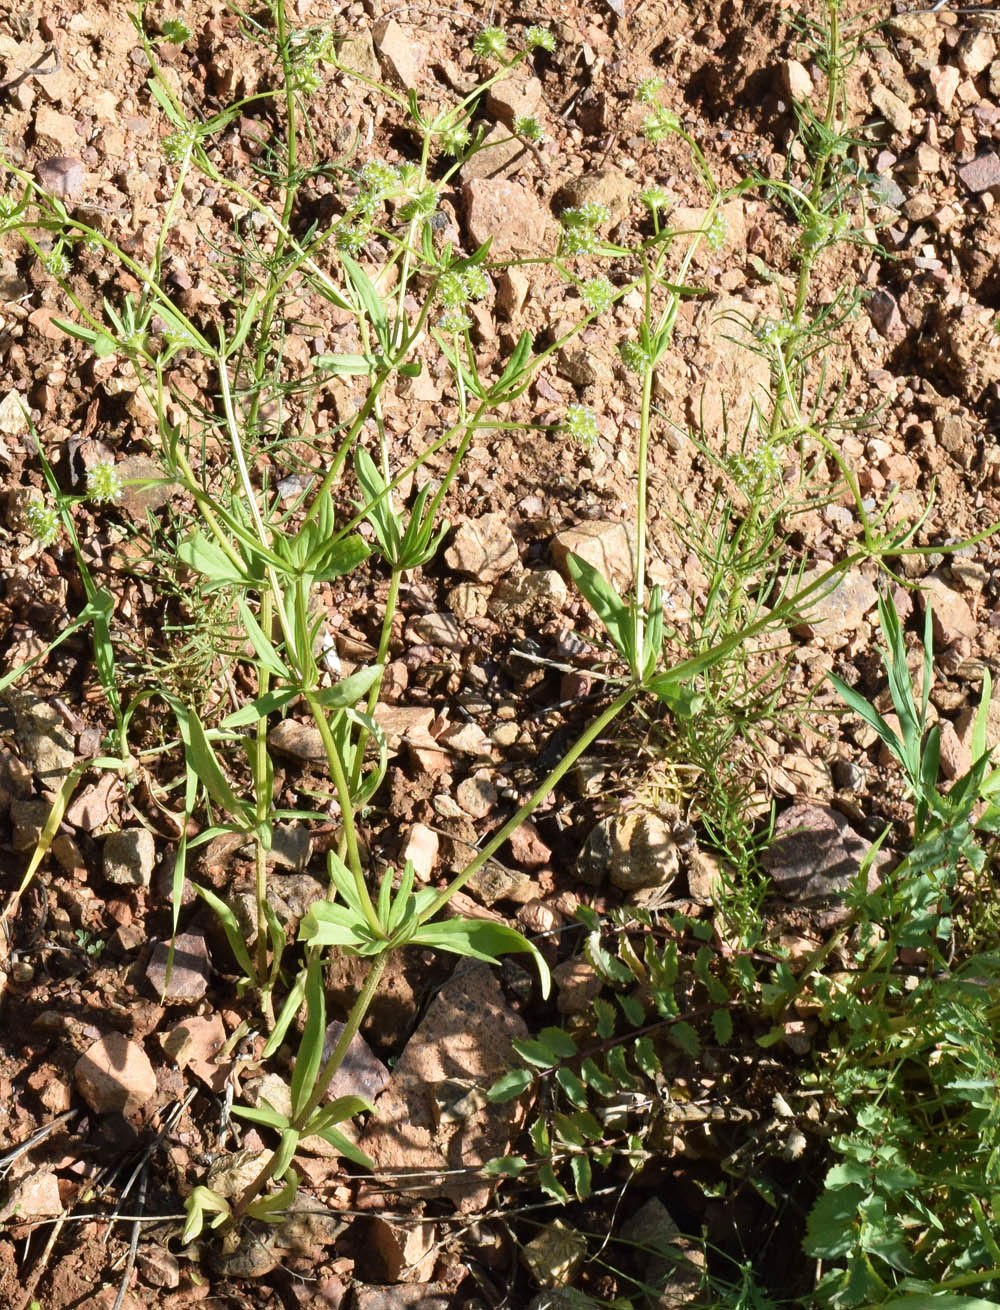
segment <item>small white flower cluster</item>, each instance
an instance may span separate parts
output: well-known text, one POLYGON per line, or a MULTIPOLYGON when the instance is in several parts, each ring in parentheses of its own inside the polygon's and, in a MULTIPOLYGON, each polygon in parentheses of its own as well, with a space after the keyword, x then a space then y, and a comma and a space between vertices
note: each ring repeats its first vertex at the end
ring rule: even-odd
POLYGON ((188 158, 198 139, 198 130, 196 124, 189 123, 177 128, 163 139, 161 143, 163 152, 169 163, 178 166, 182 165, 188 158))
POLYGON ((536 143, 542 140, 543 132, 541 125, 534 116, 519 116, 514 119, 513 128, 513 133, 525 140, 536 143))
POLYGON ((779 319, 767 318, 753 328, 753 336, 757 341, 766 346, 777 347, 792 337, 795 331, 794 325, 786 319, 779 319))
POLYGON ((113 462, 103 461, 96 464, 87 471, 86 486, 88 496, 97 503, 117 502, 123 494, 124 485, 121 476, 113 462))
POLYGON ((672 198, 661 186, 655 185, 644 190, 640 194, 640 199, 644 206, 652 213, 656 213, 671 206, 672 198))
POLYGON ((606 206, 593 202, 588 202, 580 206, 564 210, 560 216, 562 228, 561 253, 572 256, 590 254, 596 252, 599 242, 597 228, 607 223, 611 216, 606 206))
POLYGON ((573 438, 584 445, 591 446, 595 444, 599 436, 599 428, 596 416, 591 409, 581 404, 570 404, 565 411, 564 425, 573 438))
POLYGON ((724 246, 728 235, 728 223, 725 215, 722 211, 717 209, 705 233, 706 243, 712 251, 719 251, 724 246))
POLYGON ((778 450, 773 446, 765 445, 760 447, 750 455, 740 453, 727 456, 724 461, 727 471, 746 496, 750 497, 758 493, 761 488, 770 485, 780 472, 780 460, 778 450))
POLYGON ((60 528, 60 516, 55 507, 40 500, 32 500, 27 506, 25 512, 25 522, 31 534, 40 545, 44 547, 49 545, 55 540, 60 528))
POLYGON ((444 332, 451 334, 462 334, 472 326, 472 320, 460 305, 456 305, 447 308, 438 321, 438 327, 444 332))
POLYGON ((524 37, 525 46, 528 50, 541 49, 550 53, 554 52, 556 48, 556 39, 553 33, 549 30, 540 26, 532 25, 525 30, 524 37))
POLYGON ((490 287, 486 275, 478 265, 460 271, 452 269, 445 272, 439 280, 437 289, 440 300, 446 308, 462 307, 470 300, 480 300, 488 294, 490 287))
POLYGON ((590 311, 596 313, 603 313, 614 304, 616 296, 616 290, 612 283, 606 277, 598 276, 584 282, 581 289, 582 298, 590 311))

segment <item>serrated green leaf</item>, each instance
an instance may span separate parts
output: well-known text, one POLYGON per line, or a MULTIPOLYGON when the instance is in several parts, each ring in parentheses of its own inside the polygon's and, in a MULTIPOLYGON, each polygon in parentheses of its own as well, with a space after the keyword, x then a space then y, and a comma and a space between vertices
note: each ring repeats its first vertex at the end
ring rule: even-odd
POLYGON ((572 1037, 561 1028, 550 1026, 542 1029, 538 1035, 539 1039, 561 1059, 572 1059, 578 1054, 577 1046, 572 1037))
POLYGON ((545 1164, 540 1167, 538 1174, 539 1185, 543 1192, 560 1202, 564 1204, 569 1202, 569 1195, 556 1177, 553 1167, 549 1164, 545 1164))
POLYGON ((713 1012, 711 1016, 711 1021, 716 1041, 719 1045, 725 1046, 732 1040, 733 1032, 733 1021, 729 1009, 720 1009, 713 1012))
POLYGON ((645 1010, 642 1004, 634 994, 623 994, 616 998, 628 1023, 633 1027, 639 1027, 645 1022, 646 1016, 645 1010))
POLYGON ((683 1051, 693 1058, 697 1058, 700 1054, 701 1048, 700 1040, 696 1031, 692 1026, 684 1021, 677 1021, 669 1026, 668 1033, 671 1040, 683 1051))
POLYGON ((597 1035, 602 1039, 607 1039, 614 1033, 616 1024, 616 1012, 614 1006, 602 998, 596 998, 593 1003, 593 1007, 596 1019, 597 1035))
POLYGON ((590 1162, 588 1156, 581 1154, 575 1154, 570 1158, 569 1165, 573 1179, 574 1187, 577 1198, 582 1201, 590 1195, 592 1188, 592 1179, 590 1162))
POLYGON ((530 1064, 543 1069, 547 1069, 559 1063, 559 1057, 549 1046, 536 1039, 514 1039, 513 1046, 518 1055, 530 1064))
POLYGON ((565 1066, 561 1066, 555 1070, 554 1078, 572 1104, 581 1109, 585 1109, 588 1103, 587 1092, 585 1085, 578 1076, 565 1066))
POLYGON ((661 1071, 661 1065, 656 1053, 652 1040, 647 1034, 636 1039, 633 1046, 633 1052, 636 1062, 642 1071, 651 1079, 655 1079, 661 1071))
POLYGON ((529 1165, 524 1157, 514 1156, 512 1157, 498 1157, 489 1161, 483 1166, 482 1173, 488 1177, 519 1177, 529 1165))
POLYGON ((581 1062, 580 1073, 582 1078, 585 1083, 602 1097, 610 1097, 614 1095, 617 1089, 615 1081, 606 1074, 591 1057, 587 1057, 581 1062))
POLYGON ((502 1104, 519 1096, 530 1087, 533 1081, 533 1076, 529 1070, 523 1069, 514 1069, 506 1073, 489 1088, 487 1095, 489 1101, 502 1104))

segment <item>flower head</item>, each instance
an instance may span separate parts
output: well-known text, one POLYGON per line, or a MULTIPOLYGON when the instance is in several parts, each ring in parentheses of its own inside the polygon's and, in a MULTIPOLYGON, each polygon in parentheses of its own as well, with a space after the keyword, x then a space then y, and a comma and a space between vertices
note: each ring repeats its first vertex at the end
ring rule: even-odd
POLYGON ((656 144, 673 134, 681 130, 680 119, 675 112, 663 106, 658 106, 644 121, 642 125, 642 131, 650 143, 656 144))
POLYGON ((598 276, 587 280, 581 288, 582 296, 585 303, 592 312, 601 313, 608 309, 614 303, 616 292, 612 283, 605 277, 598 276))
POLYGON ((477 264, 467 269, 461 274, 468 300, 481 300, 490 293, 490 283, 484 271, 477 264))
POLYGON ((653 214, 669 207, 671 203, 671 197, 662 187, 655 185, 644 190, 640 194, 640 200, 653 214))
POLYGON ((447 154, 454 156, 461 154, 468 146, 471 138, 468 128, 463 124, 454 124, 441 129, 439 136, 441 147, 447 154))
POLYGON ((643 79, 636 88, 635 97, 639 104, 653 104, 659 91, 664 84, 663 79, 655 75, 643 79))
POLYGON ((566 409, 564 423, 567 430, 574 439, 585 445, 593 445, 599 437, 599 428, 596 416, 591 409, 581 404, 571 404, 566 409))
POLYGON ((726 217, 721 210, 717 210, 705 232, 705 238, 710 250, 719 251, 725 244, 728 234, 728 223, 726 217))
POLYGON ((556 39, 554 34, 549 30, 538 25, 534 25, 527 28, 524 34, 524 41, 526 49, 541 49, 551 53, 556 49, 556 39))
POLYGON ((97 503, 116 502, 121 498, 123 491, 123 484, 121 476, 113 462, 103 461, 88 469, 86 483, 87 495, 97 503))
POLYGON ((506 34, 501 28, 493 26, 487 26, 478 34, 473 43, 473 51, 482 58, 501 58, 506 50, 507 38, 506 34))
POLYGON ((177 128, 163 139, 161 143, 163 152, 169 163, 178 166, 183 164, 189 156, 198 138, 198 132, 195 124, 186 124, 177 128))
POLYGON ((444 332, 451 334, 461 334, 470 328, 472 324, 471 319, 460 306, 448 307, 438 321, 438 327, 444 332))
POLYGON ((624 339, 618 343, 618 353, 627 369, 633 372, 641 373, 648 363, 647 353, 637 341, 629 339, 624 339))
POLYGON ((58 534, 61 524, 59 513, 55 507, 41 500, 31 500, 25 510, 25 522, 32 536, 44 547, 52 543, 58 534))
POLYGON ((528 141, 537 142, 543 138, 543 130, 536 117, 530 116, 519 116, 514 119, 513 128, 514 134, 528 141))

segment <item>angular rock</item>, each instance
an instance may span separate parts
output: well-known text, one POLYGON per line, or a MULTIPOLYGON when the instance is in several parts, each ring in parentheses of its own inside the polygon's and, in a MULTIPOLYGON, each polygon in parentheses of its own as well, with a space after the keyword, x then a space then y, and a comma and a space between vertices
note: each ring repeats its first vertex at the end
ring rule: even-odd
POLYGON ((579 1232, 561 1220, 557 1219, 541 1229, 537 1236, 521 1248, 521 1261, 537 1284, 543 1287, 564 1287, 570 1282, 586 1256, 587 1250, 587 1239, 579 1232))
POLYGON ((214 1014, 204 1017, 193 1015, 161 1038, 161 1044, 167 1057, 180 1069, 188 1069, 214 1092, 219 1095, 224 1091, 227 1076, 232 1067, 231 1058, 220 1064, 216 1058, 226 1042, 227 1036, 221 1015, 214 1014))
MULTIPOLYGON (((356 1095, 374 1102, 390 1082, 390 1071, 374 1054, 361 1034, 355 1034, 348 1046, 344 1059, 325 1094, 324 1100, 329 1102, 343 1096, 356 1095)), ((332 1053, 345 1028, 344 1023, 334 1020, 327 1025, 322 1056, 324 1063, 332 1053)))
POLYGON ((157 1091, 157 1081, 152 1065, 142 1048, 118 1032, 111 1032, 102 1037, 90 1047, 74 1066, 74 1079, 77 1087, 87 1104, 98 1114, 120 1113, 131 1115, 154 1099, 157 1091))
POLYGON ((530 820, 526 820, 512 833, 509 842, 512 856, 520 864, 530 870, 544 867, 551 859, 552 851, 541 838, 535 826, 530 820))
POLYGON ((415 42, 412 33, 406 32, 394 18, 376 25, 374 32, 375 46, 380 62, 388 77, 407 90, 416 88, 423 52, 419 43, 415 42))
POLYGON ((503 79, 488 90, 486 97, 486 108, 489 115, 502 121, 508 128, 512 127, 515 118, 533 116, 541 101, 542 95, 542 82, 536 77, 532 76, 503 79))
POLYGON ((956 51, 958 68, 967 78, 975 78, 991 66, 997 55, 997 45, 992 33, 984 28, 972 28, 963 34, 956 51))
POLYGON ((377 1117, 368 1127, 360 1143, 381 1170, 399 1176, 404 1188, 406 1173, 432 1174, 449 1170, 458 1171, 452 1175, 420 1179, 422 1195, 447 1195, 465 1214, 476 1211, 487 1201, 493 1184, 468 1170, 507 1153, 524 1115, 517 1101, 503 1105, 485 1104, 467 1115, 435 1121, 434 1085, 455 1080, 488 1084, 516 1060, 511 1040, 528 1036, 525 1022, 508 1007, 496 978, 487 968, 462 969, 437 993, 394 1069, 390 1085, 378 1100, 377 1117))
POLYGON ((273 828, 271 848, 266 852, 267 865, 293 869, 298 872, 303 871, 308 864, 312 850, 312 839, 308 826, 302 823, 278 823, 273 828))
POLYGON ((274 750, 297 759, 312 761, 326 761, 326 753, 319 730, 314 726, 301 723, 293 719, 284 719, 268 732, 268 743, 274 750))
POLYGON ((940 65, 931 69, 929 75, 930 84, 934 93, 935 101, 944 114, 948 114, 951 108, 954 97, 961 79, 959 70, 952 65, 940 65))
POLYGON ((867 300, 867 309, 873 325, 882 337, 888 340, 898 340, 905 336, 906 330, 896 299, 891 293, 883 288, 877 288, 867 300))
POLYGON ((23 1222, 30 1219, 56 1216, 62 1213, 63 1208, 59 1193, 58 1179, 53 1171, 48 1169, 38 1169, 17 1180, 10 1189, 5 1199, 0 1205, 0 1223, 23 1222))
POLYGON ((414 645, 429 645, 448 650, 463 650, 468 644, 468 639, 452 614, 441 612, 433 612, 412 618, 406 626, 405 635, 406 641, 414 645))
POLYGON ((12 800, 10 807, 10 816, 12 828, 11 839, 11 848, 18 852, 27 851, 35 846, 48 819, 52 809, 51 805, 45 801, 29 800, 12 800))
POLYGON ((163 1004, 193 1004, 206 994, 210 969, 206 937, 201 933, 178 933, 175 938, 172 966, 168 982, 167 971, 170 944, 166 941, 155 941, 146 972, 146 979, 163 1004))
POLYGON ((35 166, 35 173, 41 186, 51 194, 62 200, 72 202, 80 195, 84 188, 86 180, 86 172, 82 161, 73 156, 58 155, 39 161, 35 166))
POLYGON ((805 803, 792 805, 777 818, 771 843, 761 856, 761 863, 769 874, 777 892, 788 899, 799 901, 825 900, 836 897, 845 890, 856 876, 870 843, 853 830, 844 816, 830 806, 805 803))
POLYGON ((931 575, 922 580, 919 597, 922 610, 926 613, 927 605, 931 607, 934 638, 936 645, 947 647, 965 638, 971 640, 977 636, 978 626, 967 602, 961 594, 948 586, 938 577, 931 575))
POLYGON ((491 258, 529 255, 547 247, 552 227, 551 218, 534 193, 525 186, 502 179, 474 178, 463 185, 461 194, 466 224, 470 239, 476 248, 492 236, 491 258))
POLYGON ((8 436, 21 436, 29 431, 26 402, 16 391, 10 390, 0 401, 0 434, 8 436))
MULTIPOLYGON (((868 614, 877 604, 878 594, 874 585, 858 571, 850 571, 842 576, 833 588, 824 594, 815 594, 805 604, 805 618, 792 628, 793 633, 811 640, 820 641, 830 649, 838 649, 847 643, 868 614)), ((802 589, 823 577, 826 570, 814 569, 806 572, 801 579, 802 589)))
POLYGON ((54 707, 29 693, 25 693, 11 689, 0 698, 0 702, 6 702, 14 712, 16 741, 24 762, 47 789, 58 789, 73 764, 74 760, 73 740, 62 718, 54 707))
POLYGON ((491 616, 497 618, 509 617, 519 619, 560 610, 568 597, 568 587, 561 574, 552 569, 531 569, 513 571, 495 586, 489 598, 487 610, 491 616))
POLYGON ((431 1284, 370 1285, 354 1282, 352 1286, 354 1310, 450 1310, 454 1303, 453 1289, 445 1284, 431 1284))
POLYGON ((376 1216, 372 1223, 370 1237, 375 1254, 381 1265, 380 1274, 388 1283, 426 1283, 433 1274, 436 1257, 437 1232, 434 1224, 423 1222, 394 1222, 376 1216))
POLYGON ((155 841, 151 832, 144 828, 128 828, 109 834, 104 840, 102 855, 104 877, 116 885, 149 887, 156 859, 155 841))
POLYGON ((469 879, 468 888, 479 902, 488 908, 501 900, 507 900, 523 904, 535 898, 538 893, 538 886, 527 874, 507 869, 494 860, 489 860, 486 865, 469 879))
POLYGON ((631 534, 625 523, 599 520, 588 520, 574 527, 562 530, 554 536, 550 544, 550 555, 561 572, 566 572, 566 558, 571 552, 593 566, 621 592, 626 591, 634 581, 634 559, 631 534))
POLYGON ((518 552, 511 529, 508 515, 497 512, 486 514, 477 519, 465 519, 456 530, 452 543, 445 552, 445 560, 449 567, 485 583, 494 583, 518 562, 518 552))
POLYGON ((978 156, 969 162, 958 167, 957 172, 959 178, 967 189, 974 194, 979 194, 996 187, 1000 187, 1000 154, 993 151, 978 156))
POLYGON ((781 67, 781 81, 784 89, 793 100, 802 101, 808 100, 814 89, 812 79, 808 71, 800 61, 793 59, 789 59, 784 61, 781 67))
POLYGON ((379 80, 380 70, 370 32, 364 28, 359 28, 343 39, 337 48, 338 60, 343 66, 375 81, 379 80))
POLYGON ((48 106, 43 105, 39 109, 34 120, 33 127, 37 144, 44 150, 54 156, 70 156, 83 144, 84 139, 77 129, 77 123, 75 119, 48 106))
POLYGON ((456 789, 455 798, 462 810, 473 818, 485 818, 492 812, 497 803, 498 793, 488 771, 479 769, 475 774, 459 783, 456 789))
POLYGON ((894 93, 882 84, 878 84, 871 90, 871 102, 889 125, 900 135, 908 134, 912 125, 912 114, 906 104, 894 93))
POLYGON ((415 876, 422 883, 430 880, 438 857, 439 839, 437 833, 426 825, 419 823, 414 825, 402 853, 402 861, 412 863, 415 876))
MULTIPOLYGON (((463 184, 478 178, 500 178, 512 175, 531 156, 521 141, 511 136, 510 128, 495 123, 483 139, 480 149, 466 160, 458 173, 463 184)), ((504 304, 497 302, 502 311, 504 304)))

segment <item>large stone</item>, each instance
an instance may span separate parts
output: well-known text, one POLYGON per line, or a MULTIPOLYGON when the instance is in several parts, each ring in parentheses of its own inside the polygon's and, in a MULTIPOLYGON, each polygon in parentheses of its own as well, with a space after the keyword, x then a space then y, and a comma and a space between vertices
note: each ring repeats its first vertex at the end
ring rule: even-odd
POLYGON ((771 843, 761 856, 761 862, 771 878, 777 892, 789 899, 799 901, 828 900, 843 893, 857 874, 871 844, 853 830, 844 816, 830 806, 806 803, 792 805, 777 818, 771 843))
POLYGON ((552 232, 551 217, 532 191, 525 186, 502 179, 488 178, 473 178, 462 186, 462 199, 467 229, 473 246, 477 247, 492 237, 493 241, 490 252, 492 258, 504 258, 537 254, 549 245, 552 232))
POLYGON ((565 529, 555 535, 550 544, 550 553, 554 563, 562 572, 567 573, 567 556, 571 553, 583 559, 609 580, 621 592, 625 592, 633 585, 635 568, 632 533, 624 523, 600 520, 587 520, 574 527, 565 529))
POLYGON ((679 872, 679 854, 669 827, 660 816, 651 811, 639 810, 627 814, 615 821, 611 831, 612 845, 609 864, 610 881, 620 889, 631 891, 643 888, 669 886, 679 872))
POLYGON ((94 1043, 77 1062, 74 1068, 74 1080, 85 1101, 97 1114, 121 1113, 131 1115, 156 1097, 157 1087, 155 1072, 143 1049, 120 1033, 111 1031, 94 1043))
MULTIPOLYGON (((866 615, 878 604, 878 593, 874 585, 859 572, 852 570, 832 581, 828 590, 814 592, 803 605, 804 614, 803 621, 791 628, 794 633, 807 639, 821 642, 829 648, 837 649, 846 644, 858 630, 866 615)), ((800 592, 823 577, 827 570, 813 569, 803 574, 795 590, 800 592)))
POLYGON ((194 1004, 206 994, 209 973, 208 950, 205 936, 200 933, 180 933, 175 936, 172 962, 170 960, 170 942, 158 940, 154 945, 146 971, 146 978, 163 1004, 194 1004), (168 978, 167 973, 168 962, 172 964, 168 978))
POLYGON ((107 880, 118 885, 149 887, 156 858, 155 842, 152 833, 144 828, 129 828, 110 834, 105 838, 103 848, 103 872, 107 880))
POLYGON ((477 1102, 446 1116, 435 1112, 452 1087, 458 1094, 471 1085, 486 1086, 517 1060, 511 1041, 529 1035, 524 1021, 508 1007, 496 978, 487 968, 462 968, 435 997, 395 1067, 390 1084, 377 1103, 377 1117, 368 1127, 361 1143, 380 1171, 395 1176, 405 1191, 407 1174, 419 1174, 421 1195, 446 1195, 465 1213, 475 1212, 488 1201, 492 1185, 475 1171, 493 1157, 506 1155, 524 1116, 516 1100, 503 1105, 477 1102))
POLYGON ((977 635, 978 627, 969 605, 961 594, 949 587, 938 576, 930 575, 922 581, 919 597, 924 613, 929 605, 932 616, 934 639, 939 646, 950 646, 963 639, 973 640, 977 635))
POLYGON ((375 44, 380 62, 388 77, 408 91, 417 85, 420 65, 423 59, 423 52, 419 44, 394 18, 378 24, 375 29, 375 44))
POLYGON ((508 515, 497 512, 486 514, 477 519, 465 519, 456 530, 452 543, 445 552, 445 561, 449 567, 485 583, 494 583, 518 562, 518 552, 511 529, 508 515))
POLYGON ((993 151, 980 155, 957 169, 958 176, 966 188, 975 195, 1000 186, 1000 154, 993 151))

